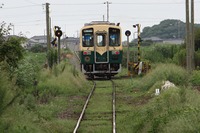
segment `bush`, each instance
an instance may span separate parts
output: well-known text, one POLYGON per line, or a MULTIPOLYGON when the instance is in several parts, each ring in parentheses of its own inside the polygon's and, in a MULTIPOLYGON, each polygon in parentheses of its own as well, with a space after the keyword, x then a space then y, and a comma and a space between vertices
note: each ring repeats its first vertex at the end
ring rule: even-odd
POLYGON ((186 66, 186 49, 182 49, 176 53, 173 58, 174 63, 176 63, 178 65, 182 66, 186 66))
POLYGON ((199 50, 195 52, 195 57, 194 55, 195 61, 195 65, 198 70, 200 67, 200 48, 199 50))
POLYGON ((194 71, 193 70, 192 75, 190 79, 190 83, 193 85, 198 86, 200 85, 200 71, 196 71, 198 70, 194 71))
POLYGON ((166 81, 164 80, 169 80, 169 81, 174 83, 176 85, 187 85, 188 83, 188 77, 189 75, 185 69, 179 66, 172 64, 158 64, 154 70, 153 70, 149 73, 143 77, 136 83, 133 86, 133 88, 140 88, 144 90, 148 90, 155 84, 159 82, 166 81))
POLYGON ((146 51, 144 55, 144 57, 147 61, 148 60, 153 63, 160 62, 164 62, 165 59, 162 53, 161 52, 154 50, 150 50, 152 51, 146 51))
POLYGON ((43 47, 43 46, 39 44, 35 44, 37 45, 31 47, 30 51, 34 53, 38 53, 47 51, 47 47, 43 47))
POLYGON ((1 84, 0 89, 0 117, 3 110, 4 105, 5 107, 5 102, 4 104, 6 95, 7 84, 7 81, 4 79, 6 79, 4 74, 2 73, 1 72, 0 79, 0 86, 1 84))
POLYGON ((53 68, 54 64, 57 64, 58 58, 57 54, 57 50, 56 50, 52 48, 48 51, 47 56, 48 62, 48 66, 50 67, 51 70, 53 68))
POLYGON ((16 73, 16 84, 21 87, 24 88, 31 87, 33 84, 33 79, 37 77, 37 74, 36 67, 33 63, 35 62, 30 62, 26 60, 23 60, 20 64, 18 69, 17 69, 15 73, 16 73))
POLYGON ((151 62, 163 62, 172 61, 172 60, 175 55, 180 49, 181 47, 177 45, 170 45, 164 44, 162 45, 158 44, 154 46, 149 50, 144 52, 144 58, 150 61, 151 62))

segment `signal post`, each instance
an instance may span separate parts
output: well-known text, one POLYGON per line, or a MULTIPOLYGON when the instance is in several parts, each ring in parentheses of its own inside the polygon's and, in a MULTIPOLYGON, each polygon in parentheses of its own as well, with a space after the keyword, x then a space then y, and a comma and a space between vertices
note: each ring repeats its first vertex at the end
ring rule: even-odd
POLYGON ((59 29, 62 29, 58 26, 55 26, 54 29, 55 29, 54 33, 55 31, 55 36, 58 37, 58 62, 59 64, 61 60, 60 53, 60 38, 62 35, 62 31, 59 29))

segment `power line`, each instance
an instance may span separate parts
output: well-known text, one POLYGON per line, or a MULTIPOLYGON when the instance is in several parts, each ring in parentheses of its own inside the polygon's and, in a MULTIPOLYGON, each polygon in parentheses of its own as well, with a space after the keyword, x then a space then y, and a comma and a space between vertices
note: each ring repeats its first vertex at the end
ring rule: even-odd
POLYGON ((33 2, 29 0, 23 0, 25 1, 32 4, 36 5, 40 5, 37 3, 33 2))
MULTIPOLYGON (((180 4, 184 5, 186 3, 182 2, 132 2, 128 3, 112 3, 115 4, 120 5, 118 4, 123 5, 133 5, 131 4, 138 5, 167 5, 165 4, 172 5, 180 4)), ((200 3, 200 1, 196 1, 195 3, 200 3)))
POLYGON ((34 20, 32 21, 26 21, 16 22, 15 24, 21 23, 19 24, 24 23, 31 23, 38 22, 42 22, 46 20, 34 20))
POLYGON ((52 4, 50 5, 59 6, 67 6, 65 5, 74 6, 82 6, 95 5, 102 5, 102 3, 74 3, 70 4, 62 3, 63 4, 59 3, 61 4, 52 4))
POLYGON ((32 7, 41 6, 41 4, 37 4, 39 5, 31 5, 21 6, 11 7, 7 7, 1 9, 16 9, 27 8, 32 7))

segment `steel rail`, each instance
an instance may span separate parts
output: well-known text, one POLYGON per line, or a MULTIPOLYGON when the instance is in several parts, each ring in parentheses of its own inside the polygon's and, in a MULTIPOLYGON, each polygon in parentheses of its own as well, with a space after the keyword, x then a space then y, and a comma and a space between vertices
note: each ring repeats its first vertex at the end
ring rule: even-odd
POLYGON ((116 114, 115 110, 116 100, 116 91, 115 84, 113 80, 111 80, 113 88, 112 99, 113 97, 112 103, 113 107, 112 105, 113 113, 113 126, 112 124, 113 128, 113 133, 116 133, 116 114))
POLYGON ((94 84, 92 89, 91 90, 90 94, 88 96, 85 104, 83 108, 80 116, 78 120, 75 128, 73 132, 74 133, 76 133, 79 127, 84 114, 90 99, 96 87, 96 83, 93 81, 94 84))
POLYGON ((80 63, 81 61, 81 60, 78 54, 79 54, 78 51, 74 51, 74 53, 79 61, 80 63))

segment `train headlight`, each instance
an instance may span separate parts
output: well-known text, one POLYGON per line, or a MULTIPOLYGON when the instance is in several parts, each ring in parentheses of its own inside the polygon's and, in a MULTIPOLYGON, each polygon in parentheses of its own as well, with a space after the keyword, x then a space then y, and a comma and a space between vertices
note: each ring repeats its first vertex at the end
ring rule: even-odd
POLYGON ((89 62, 90 61, 90 57, 88 56, 87 56, 84 58, 86 62, 89 62))
POLYGON ((115 55, 119 55, 120 53, 120 51, 112 51, 112 54, 115 55))
POLYGON ((83 55, 91 55, 91 51, 83 51, 83 55))

